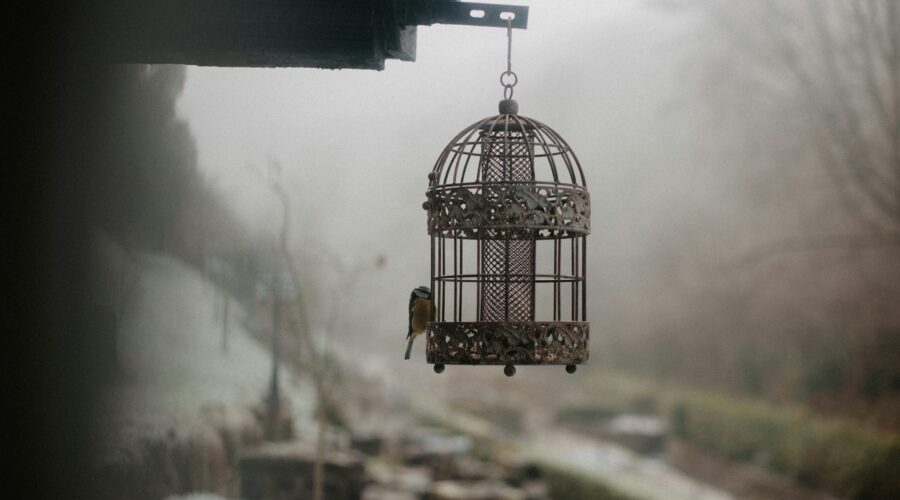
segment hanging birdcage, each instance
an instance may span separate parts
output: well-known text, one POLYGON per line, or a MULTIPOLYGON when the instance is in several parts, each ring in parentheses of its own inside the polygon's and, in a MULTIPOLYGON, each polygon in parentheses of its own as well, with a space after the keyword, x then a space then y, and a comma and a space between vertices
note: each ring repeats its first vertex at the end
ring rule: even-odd
POLYGON ((508 98, 500 102, 500 114, 479 121, 460 132, 441 153, 430 175, 425 208, 428 212, 428 231, 431 236, 431 285, 436 312, 436 320, 428 324, 427 359, 439 374, 446 364, 481 365, 506 365, 505 372, 511 376, 519 364, 563 364, 570 373, 588 358, 589 325, 586 319, 586 237, 590 231, 590 202, 582 168, 568 144, 555 131, 536 120, 519 115, 516 102, 508 98))

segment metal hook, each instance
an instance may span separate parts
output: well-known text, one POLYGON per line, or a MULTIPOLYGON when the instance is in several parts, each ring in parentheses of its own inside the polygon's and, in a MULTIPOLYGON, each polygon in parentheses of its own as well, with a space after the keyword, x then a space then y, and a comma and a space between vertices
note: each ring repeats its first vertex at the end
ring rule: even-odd
POLYGON ((507 36, 508 40, 507 51, 507 70, 500 75, 500 82, 504 89, 504 99, 510 100, 513 96, 513 88, 518 82, 518 78, 511 68, 512 33, 512 22, 514 18, 514 14, 506 16, 507 26, 507 36))

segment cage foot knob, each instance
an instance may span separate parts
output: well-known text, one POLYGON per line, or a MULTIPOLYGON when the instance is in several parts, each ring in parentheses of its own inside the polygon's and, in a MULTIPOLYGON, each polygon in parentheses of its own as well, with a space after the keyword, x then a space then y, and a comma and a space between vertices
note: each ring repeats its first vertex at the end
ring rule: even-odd
POLYGON ((515 366, 510 364, 511 365, 506 365, 504 368, 504 373, 507 377, 511 377, 516 374, 516 370, 515 366))
POLYGON ((445 368, 445 365, 443 364, 435 364, 433 367, 435 373, 439 374, 443 372, 445 368))
POLYGON ((567 373, 572 374, 576 372, 577 368, 577 366, 573 364, 569 364, 567 365, 566 365, 565 369, 567 373))

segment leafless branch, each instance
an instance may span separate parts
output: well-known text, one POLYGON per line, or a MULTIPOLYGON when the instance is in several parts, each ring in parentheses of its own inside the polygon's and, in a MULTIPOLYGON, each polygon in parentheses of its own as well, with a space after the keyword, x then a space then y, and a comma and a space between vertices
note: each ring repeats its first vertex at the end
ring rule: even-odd
MULTIPOLYGON (((735 49, 744 53, 773 54, 778 65, 772 69, 784 71, 794 82, 797 90, 794 99, 802 103, 819 125, 811 124, 807 132, 814 143, 818 143, 829 176, 837 185, 846 205, 867 205, 886 222, 875 224, 883 230, 900 228, 900 118, 896 109, 900 100, 900 74, 897 59, 892 52, 873 49, 885 45, 882 39, 900 39, 895 30, 880 28, 891 25, 892 12, 900 10, 891 2, 880 4, 885 12, 883 16, 874 17, 875 2, 854 3, 846 16, 833 3, 807 0, 805 9, 798 10, 783 2, 765 0, 761 3, 718 6, 710 9, 710 15, 717 23, 726 24, 727 36, 737 41, 735 49), (887 139, 888 149, 871 134, 873 123, 887 139), (881 84, 882 69, 891 74, 888 87, 881 84), (746 29, 747 24, 758 27, 753 21, 747 22, 747 15, 754 15, 760 29, 746 29), (859 71, 853 71, 847 60, 853 60, 859 71), (824 141, 819 139, 823 132, 828 138, 824 141), (891 98, 883 93, 889 88, 891 98), (804 17, 812 22, 803 24, 804 17), (850 198, 859 200, 848 204, 850 198), (851 31, 857 36, 848 36, 851 31)), ((755 59, 761 68, 771 64, 762 56, 755 59)), ((752 70, 741 68, 741 74, 752 74, 752 70)), ((758 86, 759 91, 766 91, 766 87, 758 86)), ((857 216, 864 209, 856 208, 857 216)))

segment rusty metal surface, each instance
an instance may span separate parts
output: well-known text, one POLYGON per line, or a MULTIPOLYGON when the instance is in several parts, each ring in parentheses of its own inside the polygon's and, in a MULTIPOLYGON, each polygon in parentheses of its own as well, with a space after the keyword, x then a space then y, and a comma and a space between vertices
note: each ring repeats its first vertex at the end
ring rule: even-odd
POLYGON ((518 364, 579 364, 588 360, 589 322, 436 322, 431 324, 427 337, 426 352, 428 363, 438 364, 497 365, 518 364))
POLYGON ((590 196, 585 188, 541 183, 522 184, 518 183, 477 183, 473 184, 444 186, 432 189, 427 193, 428 223, 428 234, 445 237, 493 239, 506 236, 503 230, 532 230, 536 239, 557 238, 566 238, 590 233, 590 196))
POLYGON ((507 365, 507 375, 513 374, 515 364, 565 364, 572 373, 575 365, 588 360, 588 324, 586 320, 586 237, 590 232, 590 200, 580 163, 568 145, 556 132, 538 121, 517 114, 514 105, 500 105, 508 113, 489 117, 464 129, 445 147, 429 176, 429 188, 426 194, 427 226, 432 241, 431 284, 438 317, 430 326, 426 349, 428 361, 440 372, 445 364, 476 364, 507 365))
MULTIPOLYGON (((532 167, 531 181, 586 187, 584 173, 578 160, 569 146, 557 132, 539 121, 522 115, 509 113, 487 117, 465 128, 447 145, 438 158, 429 177, 429 188, 459 184, 486 182, 490 180, 483 177, 483 168, 486 164, 481 161, 484 156, 497 154, 490 149, 484 150, 485 137, 511 144, 509 155, 527 154, 532 167), (513 143, 518 143, 528 146, 522 149, 526 153, 515 153, 513 143)), ((512 177, 503 179, 512 182, 512 177)))

